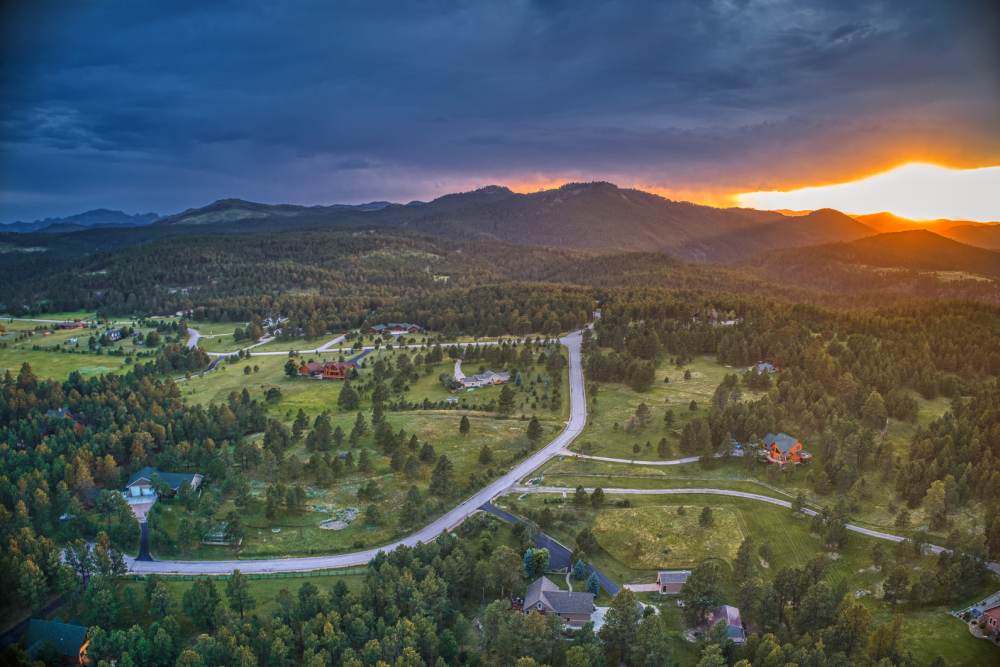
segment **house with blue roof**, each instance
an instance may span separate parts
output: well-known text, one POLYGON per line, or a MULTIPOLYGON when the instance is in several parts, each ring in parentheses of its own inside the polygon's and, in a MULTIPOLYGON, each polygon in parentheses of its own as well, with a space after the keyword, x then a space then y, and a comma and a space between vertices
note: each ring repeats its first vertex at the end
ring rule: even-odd
POLYGON ((798 439, 790 435, 783 433, 774 434, 769 432, 764 438, 764 455, 769 462, 781 464, 792 463, 796 464, 809 461, 812 457, 808 452, 804 451, 802 444, 798 439))
POLYGON ((183 484, 189 484, 193 491, 198 488, 203 479, 202 475, 198 473, 184 473, 160 471, 153 467, 147 466, 134 473, 129 479, 125 489, 125 497, 130 498, 148 498, 153 499, 158 495, 154 486, 154 478, 158 479, 161 484, 169 488, 172 493, 177 493, 183 484))
POLYGON ((84 626, 40 619, 31 619, 22 641, 31 660, 38 659, 54 652, 62 657, 64 664, 85 664, 86 660, 87 636, 88 629, 84 626))

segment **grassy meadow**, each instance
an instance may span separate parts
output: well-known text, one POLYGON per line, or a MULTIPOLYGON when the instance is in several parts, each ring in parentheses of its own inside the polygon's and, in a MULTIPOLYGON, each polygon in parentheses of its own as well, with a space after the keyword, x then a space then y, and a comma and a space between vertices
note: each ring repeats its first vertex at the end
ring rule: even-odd
MULTIPOLYGON (((259 557, 336 552, 385 543, 412 530, 400 517, 408 487, 415 485, 425 496, 425 516, 419 522, 426 522, 507 469, 526 454, 545 443, 561 429, 568 415, 568 377, 562 374, 558 406, 544 399, 551 391, 544 368, 537 363, 523 372, 523 387, 515 389, 515 411, 509 418, 499 418, 489 407, 499 397, 500 386, 460 392, 458 405, 441 407, 449 392, 440 384, 439 375, 453 372, 454 362, 447 359, 430 367, 417 366, 419 377, 400 395, 391 396, 386 418, 395 433, 404 429, 406 442, 415 434, 421 447, 429 442, 437 456, 446 455, 454 467, 455 493, 446 500, 427 495, 433 463, 422 463, 415 475, 391 469, 390 460, 375 448, 371 430, 353 450, 346 441, 329 453, 358 459, 365 450, 374 467, 368 474, 353 468, 329 484, 319 485, 309 460, 313 455, 301 440, 286 451, 281 466, 262 464, 246 471, 251 484, 251 503, 239 510, 246 532, 239 557, 259 557), (297 514, 282 512, 270 520, 264 514, 264 496, 268 483, 302 484, 307 496, 305 511, 297 514), (358 513, 348 526, 336 530, 322 529, 321 524, 345 511, 358 513), (375 501, 359 501, 358 489, 369 480, 376 480, 382 495, 375 501), (535 444, 526 435, 529 416, 538 415, 544 436, 535 444), (423 406, 425 399, 430 409, 393 411, 390 406, 401 399, 423 406), (376 524, 367 526, 362 517, 370 504, 382 515, 376 524), (463 415, 470 420, 470 433, 462 435, 458 428, 463 415), (485 465, 480 458, 484 445, 489 447, 491 458, 485 465)), ((203 376, 194 376, 180 384, 183 400, 202 405, 225 401, 230 394, 247 389, 254 398, 262 398, 269 389, 278 388, 281 398, 267 404, 268 415, 290 426, 300 409, 308 416, 310 424, 319 413, 329 412, 333 429, 339 426, 348 435, 359 412, 369 418, 373 406, 365 393, 358 410, 340 411, 337 401, 344 383, 286 376, 284 369, 288 356, 256 356, 220 364, 216 370, 203 376)), ((172 502, 160 502, 150 518, 169 538, 157 541, 154 531, 153 550, 160 557, 222 558, 234 556, 228 547, 201 545, 183 553, 171 545, 181 517, 189 512, 172 502)), ((415 356, 416 350, 379 349, 364 358, 354 385, 364 387, 376 359, 393 360, 399 355, 415 356)), ((225 494, 217 507, 212 508, 213 521, 219 521, 235 508, 233 499, 225 494)), ((341 355, 330 353, 303 357, 331 361, 341 355)), ((477 372, 479 363, 469 364, 469 372, 477 372)), ((417 455, 404 447, 404 456, 417 455)))
MULTIPOLYGON (((745 369, 727 367, 716 362, 712 357, 700 356, 680 369, 664 359, 658 364, 654 385, 646 392, 637 392, 621 383, 594 383, 597 392, 591 390, 589 421, 586 429, 571 447, 576 451, 596 455, 639 460, 655 460, 661 458, 657 451, 657 444, 661 438, 666 437, 669 445, 670 457, 679 456, 678 443, 685 424, 696 417, 706 415, 715 390, 727 374, 740 373, 745 369), (625 427, 629 419, 643 402, 651 409, 651 423, 644 428, 628 433, 625 427), (669 409, 674 413, 674 422, 668 429, 664 424, 664 413, 669 409), (690 371, 690 379, 685 380, 685 371, 690 371), (696 403, 695 410, 690 409, 692 400, 696 403)), ((744 391, 744 398, 753 397, 753 392, 744 391)))

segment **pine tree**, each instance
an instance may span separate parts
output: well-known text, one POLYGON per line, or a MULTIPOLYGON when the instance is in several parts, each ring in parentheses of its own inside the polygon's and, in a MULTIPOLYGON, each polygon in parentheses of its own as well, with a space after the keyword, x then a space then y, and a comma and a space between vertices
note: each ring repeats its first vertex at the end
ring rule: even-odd
POLYGON ((237 612, 242 620, 246 612, 252 610, 256 605, 256 601, 250 592, 248 580, 239 569, 235 569, 227 581, 226 586, 226 593, 229 603, 230 609, 237 612))
POLYGON ((501 415, 509 415, 513 412, 515 403, 515 394, 508 384, 504 384, 501 390, 498 402, 498 410, 501 415))
POLYGON ((359 396, 352 386, 349 380, 346 379, 338 397, 338 405, 341 410, 355 410, 359 407, 360 400, 359 396))
POLYGON ((527 436, 532 443, 537 442, 543 436, 543 430, 541 425, 536 416, 532 416, 527 428, 527 436))
POLYGON ((460 434, 464 436, 468 434, 470 430, 470 422, 467 416, 463 415, 460 421, 459 430, 460 434))
POLYGON ((453 491, 453 466, 446 455, 441 455, 438 459, 437 463, 432 473, 429 488, 430 492, 435 495, 441 497, 448 497, 453 491))

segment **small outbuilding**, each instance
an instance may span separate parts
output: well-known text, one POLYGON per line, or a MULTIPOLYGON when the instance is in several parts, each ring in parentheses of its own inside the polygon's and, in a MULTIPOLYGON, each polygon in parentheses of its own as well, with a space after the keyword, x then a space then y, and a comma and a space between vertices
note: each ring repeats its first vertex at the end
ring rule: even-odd
POLYGON ((690 570, 678 570, 676 571, 658 571, 656 578, 657 591, 662 595, 678 595, 691 574, 690 570))

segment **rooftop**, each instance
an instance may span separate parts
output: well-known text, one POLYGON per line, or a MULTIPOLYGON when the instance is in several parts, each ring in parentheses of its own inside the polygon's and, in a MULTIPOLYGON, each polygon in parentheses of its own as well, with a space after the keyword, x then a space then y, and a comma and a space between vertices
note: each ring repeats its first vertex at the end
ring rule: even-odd
POLYGON ((531 583, 528 588, 524 600, 525 609, 535 606, 540 602, 558 614, 591 614, 594 608, 594 594, 587 592, 577 592, 563 591, 548 578, 543 576, 531 583))
POLYGON ((194 484, 195 477, 201 477, 196 473, 190 473, 168 472, 160 471, 153 467, 147 466, 134 473, 129 479, 126 485, 128 487, 142 480, 151 481, 154 475, 157 475, 161 481, 169 486, 172 490, 177 491, 183 483, 194 484))
POLYGON ((764 438, 764 443, 769 447, 775 443, 782 452, 786 452, 799 441, 792 436, 784 433, 774 434, 768 433, 764 438))
POLYGON ((31 619, 23 642, 30 656, 34 657, 44 645, 50 644, 61 654, 65 656, 78 656, 81 647, 86 642, 87 628, 83 626, 41 619, 31 619))

